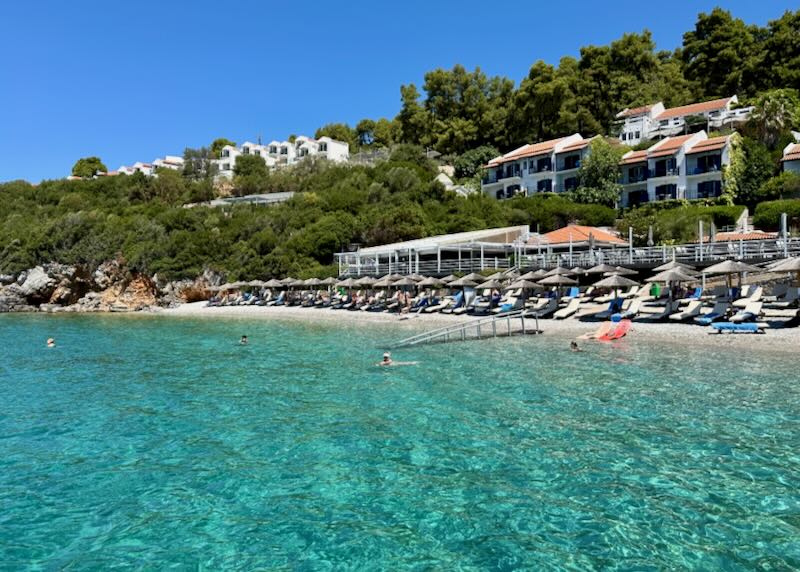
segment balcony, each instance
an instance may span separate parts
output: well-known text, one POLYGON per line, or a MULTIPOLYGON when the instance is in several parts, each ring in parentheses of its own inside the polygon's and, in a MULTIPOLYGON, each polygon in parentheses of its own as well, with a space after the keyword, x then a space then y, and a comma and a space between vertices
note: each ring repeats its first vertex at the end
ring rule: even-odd
POLYGON ((647 181, 648 177, 646 172, 642 172, 642 173, 634 175, 628 175, 627 177, 623 176, 620 180, 620 184, 624 185, 628 185, 641 183, 647 181))
POLYGON ((580 168, 581 162, 577 161, 575 162, 566 162, 558 164, 558 171, 563 171, 574 170, 580 168))
POLYGON ((671 177, 680 175, 680 167, 677 167, 669 169, 653 169, 649 170, 648 175, 649 179, 650 178, 671 177))
POLYGON ((720 167, 716 165, 712 165, 704 167, 702 166, 695 167, 689 170, 688 175, 698 175, 710 173, 721 173, 720 167))

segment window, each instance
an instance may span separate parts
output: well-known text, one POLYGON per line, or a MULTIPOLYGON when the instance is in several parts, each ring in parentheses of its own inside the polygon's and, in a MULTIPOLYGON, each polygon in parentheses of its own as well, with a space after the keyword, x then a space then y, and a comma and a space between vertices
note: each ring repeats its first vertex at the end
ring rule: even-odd
POLYGON ((630 207, 649 202, 649 196, 647 190, 639 190, 628 193, 628 206, 630 207))
POLYGON ((319 146, 319 152, 327 152, 327 143, 320 143, 319 146))
POLYGON ((668 120, 661 120, 659 123, 659 124, 661 127, 665 127, 668 126, 669 122, 668 120))
POLYGON ((230 169, 230 163, 223 163, 222 166, 222 170, 225 171, 231 170, 230 169))
POLYGON ((230 150, 228 149, 224 149, 222 153, 222 157, 230 157, 230 150))
POLYGON ((546 172, 551 170, 552 166, 550 157, 548 157, 537 160, 536 167, 536 172, 546 172))
POLYGON ((269 153, 272 154, 277 154, 277 147, 275 146, 270 146, 269 149, 269 153))
POLYGON ((667 185, 663 185, 656 187, 656 200, 668 200, 677 198, 677 185, 673 184, 669 184, 667 185))
POLYGON ((681 119, 679 118, 677 118, 673 120, 673 125, 680 125, 681 121, 681 119))
POLYGON ((552 192, 552 179, 544 179, 537 182, 537 192, 552 192))
POLYGON ((243 154, 247 155, 250 154, 250 148, 248 147, 243 147, 242 150, 243 154))
POLYGON ((287 155, 288 153, 288 149, 286 146, 282 146, 280 150, 280 154, 283 155, 287 155))
POLYGON ((637 141, 640 137, 640 131, 636 131, 635 134, 635 139, 637 139, 637 141))
POLYGON ((621 136, 621 140, 626 142, 627 134, 623 132, 621 136))
POLYGON ((566 192, 574 190, 578 187, 578 179, 575 177, 569 177, 564 180, 564 191, 566 192))
POLYGON ((562 165, 561 170, 566 170, 578 168, 580 165, 580 154, 574 154, 568 156, 564 158, 564 161, 562 165))
POLYGON ((714 181, 705 181, 698 184, 697 189, 697 198, 701 199, 706 198, 711 198, 720 197, 722 190, 722 186, 721 181, 716 180, 714 181))

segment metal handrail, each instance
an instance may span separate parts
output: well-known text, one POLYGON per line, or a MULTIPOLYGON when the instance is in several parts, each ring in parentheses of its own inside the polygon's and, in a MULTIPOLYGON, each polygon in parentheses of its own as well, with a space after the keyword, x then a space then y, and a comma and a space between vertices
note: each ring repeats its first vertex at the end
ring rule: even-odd
MULTIPOLYGON (((394 349, 431 341, 457 332, 461 332, 465 334, 467 329, 472 328, 480 328, 482 325, 494 323, 500 320, 510 320, 516 318, 525 318, 528 310, 524 309, 514 310, 500 314, 479 318, 479 319, 452 325, 417 334, 401 340, 389 346, 389 349, 394 349)), ((538 318, 534 317, 537 322, 537 331, 538 329, 538 318)))

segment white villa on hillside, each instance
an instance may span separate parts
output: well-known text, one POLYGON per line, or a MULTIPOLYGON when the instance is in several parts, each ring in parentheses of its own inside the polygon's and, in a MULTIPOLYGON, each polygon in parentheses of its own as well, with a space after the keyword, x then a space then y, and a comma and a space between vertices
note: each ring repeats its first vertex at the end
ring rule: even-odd
POLYGON ((784 172, 791 172, 800 174, 800 144, 796 143, 791 143, 784 148, 781 160, 782 168, 784 172))
POLYGON ((699 199, 719 197, 723 188, 722 172, 725 166, 730 164, 731 145, 737 134, 710 138, 702 131, 694 134, 666 138, 646 150, 627 152, 620 162, 622 172, 621 181, 623 188, 620 205, 626 207, 647 202, 675 199, 699 199))
POLYGON ((344 142, 334 140, 327 136, 316 139, 305 136, 298 136, 293 142, 285 141, 280 142, 274 140, 264 146, 246 141, 239 148, 229 145, 222 148, 220 159, 214 161, 219 170, 219 176, 229 179, 233 177, 233 170, 238 156, 251 154, 263 157, 269 169, 294 164, 307 157, 320 157, 336 162, 345 162, 349 160, 349 145, 344 142))
POLYGON ((737 95, 731 97, 666 109, 661 102, 646 106, 623 110, 615 116, 622 122, 619 138, 621 142, 633 146, 645 140, 677 135, 685 133, 687 126, 686 119, 691 116, 702 117, 705 121, 704 129, 719 128, 746 121, 754 107, 734 108, 738 102, 737 95))
POLYGON ((583 158, 587 154, 591 139, 585 139, 578 133, 569 136, 534 144, 528 144, 491 160, 484 168, 485 172, 481 186, 481 191, 496 199, 507 199, 519 194, 529 196, 539 192, 563 192, 575 189, 578 185, 577 172, 583 158))
POLYGON ((163 158, 157 158, 151 163, 137 162, 129 166, 122 165, 115 171, 109 172, 108 175, 124 174, 129 175, 139 172, 147 176, 154 176, 158 168, 165 168, 178 171, 182 171, 184 166, 184 159, 179 156, 172 156, 168 155, 163 158))

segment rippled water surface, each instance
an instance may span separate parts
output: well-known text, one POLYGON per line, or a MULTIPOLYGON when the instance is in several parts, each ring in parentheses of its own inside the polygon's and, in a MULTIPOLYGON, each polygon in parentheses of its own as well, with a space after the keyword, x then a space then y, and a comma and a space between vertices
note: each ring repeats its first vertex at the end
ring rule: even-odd
POLYGON ((420 365, 385 369, 371 366, 380 356, 378 344, 405 334, 388 326, 310 325, 272 321, 201 320, 142 317, 61 317, 0 316, 0 569, 355 570, 493 569, 636 570, 787 570, 800 568, 800 375, 797 360, 742 352, 721 355, 699 348, 647 347, 630 340, 573 354, 548 336, 433 346, 398 352, 397 359, 418 360, 420 365), (58 338, 55 350, 43 347, 48 335, 58 338), (241 334, 250 335, 250 346, 237 345, 241 334))

